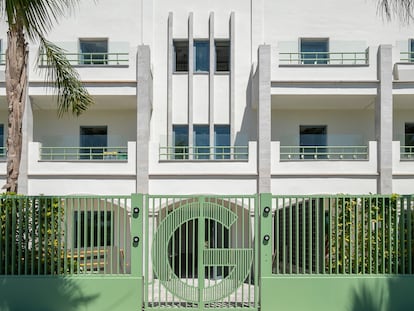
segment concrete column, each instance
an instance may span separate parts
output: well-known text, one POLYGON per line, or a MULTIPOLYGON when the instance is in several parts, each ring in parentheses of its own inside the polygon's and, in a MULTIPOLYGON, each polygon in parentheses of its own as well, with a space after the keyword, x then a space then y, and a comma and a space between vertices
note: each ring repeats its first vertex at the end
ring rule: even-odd
POLYGON ((188 128, 189 150, 190 154, 189 159, 192 159, 193 147, 193 84, 194 62, 194 49, 193 26, 193 14, 194 13, 190 12, 188 22, 188 37, 189 41, 188 48, 189 48, 188 53, 189 64, 188 65, 188 128))
POLYGON ((229 94, 230 98, 229 99, 230 103, 229 107, 230 111, 229 110, 230 122, 230 143, 233 147, 235 143, 235 76, 235 72, 236 68, 235 63, 235 14, 233 11, 230 16, 230 65, 229 94))
POLYGON ((258 64, 257 68, 258 80, 258 101, 259 99, 257 116, 258 158, 258 182, 257 191, 260 193, 271 193, 271 112, 271 50, 269 45, 260 45, 258 51, 258 64))
POLYGON ((173 40, 173 13, 170 11, 168 19, 168 49, 167 54, 168 52, 167 67, 167 137, 166 141, 167 147, 172 146, 172 83, 173 65, 174 61, 173 58, 174 51, 173 40))
POLYGON ((150 48, 146 45, 142 45, 138 47, 137 64, 137 122, 136 163, 136 189, 137 193, 147 194, 149 190, 149 149, 150 127, 150 119, 152 107, 152 76, 151 71, 150 48))
POLYGON ((30 154, 29 155, 28 148, 29 142, 33 142, 33 114, 31 100, 27 94, 26 98, 26 102, 24 111, 23 115, 22 126, 22 150, 20 166, 19 170, 18 189, 19 194, 29 194, 28 178, 28 174, 29 168, 28 166, 30 154))
POLYGON ((388 194, 392 193, 392 140, 393 118, 392 82, 392 45, 380 45, 378 50, 377 61, 377 75, 379 82, 377 90, 377 95, 375 109, 375 128, 378 152, 378 171, 379 175, 377 185, 377 192, 381 194, 388 194))
MULTIPOLYGON (((214 87, 215 65, 215 51, 214 28, 214 14, 215 13, 211 12, 209 22, 209 52, 210 50, 209 60, 210 64, 209 69, 209 128, 210 140, 209 145, 213 147, 215 143, 214 138, 214 87)), ((214 159, 214 155, 210 155, 210 159, 214 159)))

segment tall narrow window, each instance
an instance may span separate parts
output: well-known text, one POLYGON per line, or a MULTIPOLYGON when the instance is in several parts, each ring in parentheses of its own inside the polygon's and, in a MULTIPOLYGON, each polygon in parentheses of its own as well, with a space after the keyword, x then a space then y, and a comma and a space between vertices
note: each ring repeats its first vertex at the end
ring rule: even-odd
POLYGON ((194 125, 194 159, 209 159, 210 157, 209 136, 209 125, 194 125))
POLYGON ((188 129, 188 125, 173 125, 173 141, 174 149, 172 157, 174 159, 188 159, 188 150, 189 140, 188 129))
POLYGON ((326 158, 326 148, 320 148, 327 145, 327 128, 325 125, 317 126, 308 126, 300 125, 300 141, 301 151, 304 159, 321 159, 326 158))
POLYGON ((215 41, 215 54, 216 68, 216 72, 226 72, 230 71, 230 41, 226 40, 215 41))
POLYGON ((80 54, 81 52, 80 59, 80 64, 91 65, 106 65, 108 62, 108 39, 79 39, 80 54))
POLYGON ((405 148, 405 152, 407 155, 411 155, 414 154, 414 123, 405 123, 405 141, 404 143, 406 147, 405 148))
POLYGON ((88 159, 86 160, 95 159, 103 159, 103 155, 105 150, 107 146, 107 126, 80 126, 80 152, 81 154, 80 159, 88 159))
POLYGON ((230 159, 230 126, 228 125, 216 125, 214 126, 215 136, 215 159, 230 159))
POLYGON ((74 238, 74 247, 88 247, 109 246, 113 245, 113 232, 114 234, 113 225, 112 212, 108 211, 100 211, 98 214, 98 211, 83 211, 79 212, 75 211, 74 214, 74 223, 75 227, 74 238))
POLYGON ((328 39, 310 39, 302 38, 300 44, 300 48, 302 64, 328 64, 329 58, 329 43, 328 39))
POLYGON ((198 41, 194 41, 194 72, 208 72, 209 70, 209 54, 210 56, 209 49, 209 42, 204 40, 201 41, 197 40, 198 41))
POLYGON ((4 142, 4 125, 2 124, 0 124, 0 157, 4 157, 6 153, 5 151, 4 142))
POLYGON ((188 41, 181 41, 177 40, 173 42, 174 46, 174 61, 175 59, 174 66, 174 71, 177 72, 188 72, 188 41))
POLYGON ((410 53, 408 57, 409 57, 409 62, 414 62, 414 39, 410 39, 410 53))

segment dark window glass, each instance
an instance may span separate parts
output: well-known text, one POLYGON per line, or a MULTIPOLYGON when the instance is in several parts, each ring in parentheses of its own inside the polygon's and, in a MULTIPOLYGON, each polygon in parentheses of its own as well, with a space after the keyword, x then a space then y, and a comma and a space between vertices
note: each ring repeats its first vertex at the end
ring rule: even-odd
POLYGON ((173 125, 173 137, 174 151, 173 158, 176 159, 188 159, 188 146, 189 144, 188 125, 173 125))
POLYGON ((107 126, 80 126, 80 151, 81 155, 80 159, 84 159, 88 160, 93 159, 103 159, 103 155, 107 145, 107 126), (99 148, 104 146, 105 148, 99 148))
POLYGON ((301 39, 301 58, 303 64, 327 64, 329 59, 328 48, 328 39, 301 39))
POLYGON ((408 146, 414 146, 414 123, 405 123, 405 145, 408 146))
POLYGON ((175 71, 178 72, 187 72, 188 70, 188 42, 186 41, 174 41, 174 45, 175 65, 175 71))
POLYGON ((2 124, 0 124, 0 157, 4 157, 6 153, 5 151, 4 144, 4 125, 2 124))
POLYGON ((219 72, 226 72, 230 71, 230 42, 228 41, 217 41, 215 42, 216 62, 216 71, 219 72))
POLYGON ((81 64, 92 65, 102 65, 107 64, 108 54, 108 41, 105 39, 94 40, 84 39, 80 39, 81 64))
POLYGON ((74 247, 87 247, 110 246, 112 245, 113 237, 113 232, 112 213, 108 211, 102 211, 98 213, 97 211, 89 211, 85 212, 83 211, 79 212, 75 211, 74 214, 74 222, 75 226, 74 239, 74 247))
POLYGON ((197 72, 208 72, 209 70, 209 54, 210 56, 209 49, 209 42, 207 41, 194 41, 194 71, 197 72))
POLYGON ((410 51, 411 53, 409 55, 410 59, 409 60, 410 62, 414 62, 414 39, 410 39, 410 51))
POLYGON ((327 126, 304 126, 300 125, 300 146, 303 147, 300 152, 304 154, 304 159, 317 159, 326 158, 326 148, 320 148, 319 146, 327 146, 327 126))
POLYGON ((210 155, 209 140, 210 140, 209 133, 209 125, 194 125, 193 130, 194 128, 194 159, 209 159, 210 155))
POLYGON ((214 129, 215 131, 215 159, 230 159, 230 126, 228 125, 215 125, 214 129))

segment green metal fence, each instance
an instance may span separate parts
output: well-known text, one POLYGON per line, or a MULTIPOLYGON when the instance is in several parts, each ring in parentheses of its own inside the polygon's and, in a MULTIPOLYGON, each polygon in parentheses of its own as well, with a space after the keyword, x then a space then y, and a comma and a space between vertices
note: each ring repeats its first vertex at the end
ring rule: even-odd
POLYGON ((128 159, 128 147, 45 147, 41 146, 40 149, 40 159, 46 161, 68 161, 91 160, 98 160, 107 161, 111 160, 116 161, 124 161, 128 159))
POLYGON ((145 233, 146 239, 145 276, 144 310, 159 310, 167 308, 185 308, 201 310, 212 308, 220 310, 256 310, 258 306, 258 236, 256 196, 146 196, 146 216, 147 224, 145 233))
POLYGON ((368 146, 280 146, 280 161, 303 160, 368 160, 368 146))
POLYGON ((201 147, 197 146, 159 146, 159 159, 162 160, 235 160, 248 161, 248 146, 205 146, 201 147))
POLYGON ((0 275, 66 275, 99 274, 107 275, 118 274, 129 274, 131 270, 130 229, 130 220, 129 211, 131 204, 131 197, 45 197, 1 196, 0 201, 0 226, 1 230, 0 245, 0 275))
POLYGON ((286 52, 279 53, 279 61, 280 65, 369 65, 369 54, 368 49, 366 51, 358 52, 304 52, 284 53, 286 52))
POLYGON ((271 224, 272 240, 272 274, 330 274, 334 275, 343 274, 349 275, 374 274, 414 274, 414 215, 413 198, 409 196, 338 196, 273 196, 272 201, 272 219, 271 224))

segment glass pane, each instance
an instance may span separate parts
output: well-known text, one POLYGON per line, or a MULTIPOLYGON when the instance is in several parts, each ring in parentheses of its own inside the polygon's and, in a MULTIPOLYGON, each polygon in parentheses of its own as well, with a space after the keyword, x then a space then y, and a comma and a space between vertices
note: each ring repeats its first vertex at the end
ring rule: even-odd
POLYGON ((209 42, 207 41, 194 41, 194 71, 197 72, 208 72, 209 70, 209 42))
POLYGON ((230 71, 230 42, 228 41, 216 41, 215 43, 216 47, 215 52, 216 50, 216 71, 220 72, 222 71, 227 72, 225 71, 230 71))
POLYGON ((411 53, 409 54, 410 60, 408 61, 413 62, 414 62, 414 39, 411 39, 410 42, 410 51, 411 53))
POLYGON ((207 125, 194 125, 194 158, 197 159, 209 159, 210 150, 209 145, 209 126, 207 125))
POLYGON ((0 124, 0 157, 4 157, 5 156, 4 139, 4 125, 2 124, 0 124))
POLYGON ((188 133, 188 125, 173 125, 173 142, 175 149, 174 147, 173 158, 176 159, 188 159, 188 146, 189 142, 188 133))
POLYGON ((310 40, 302 39, 301 42, 301 56, 303 64, 327 64, 329 59, 328 50, 328 40, 323 39, 321 40, 313 40, 315 39, 310 40))
MULTIPOLYGON (((300 146, 304 146, 304 147, 308 146, 312 147, 325 146, 327 145, 327 126, 300 126, 300 146)), ((326 148, 312 148, 306 147, 308 148, 301 148, 301 153, 307 153, 303 157, 306 159, 317 159, 326 158, 326 148)))
POLYGON ((80 52, 82 53, 81 58, 81 64, 107 64, 108 42, 107 40, 80 40, 80 52))
POLYGON ((230 126, 228 125, 216 125, 215 128, 215 159, 230 159, 230 126))
POLYGON ((107 147, 107 126, 85 127, 82 126, 80 129, 80 146, 85 148, 80 148, 80 153, 85 154, 81 156, 80 159, 103 159, 103 155, 106 148, 95 148, 98 147, 107 147))
POLYGON ((175 41, 174 43, 175 63, 175 71, 178 72, 187 72, 188 70, 188 42, 182 41, 175 41))

